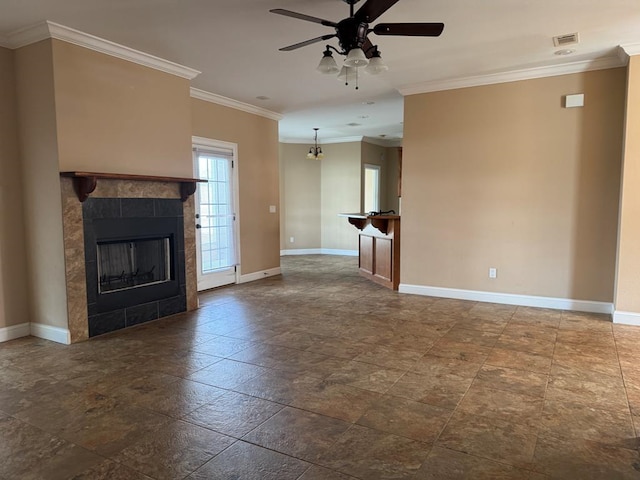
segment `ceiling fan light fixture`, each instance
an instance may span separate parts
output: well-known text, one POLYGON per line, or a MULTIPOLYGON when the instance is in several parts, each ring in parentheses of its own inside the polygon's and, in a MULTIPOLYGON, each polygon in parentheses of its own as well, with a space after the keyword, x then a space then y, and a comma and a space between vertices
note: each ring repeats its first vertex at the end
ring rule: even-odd
POLYGON ((368 65, 369 61, 366 56, 362 48, 356 47, 358 48, 353 48, 349 51, 345 60, 344 65, 348 67, 363 67, 368 65))
POLYGON ((338 81, 347 81, 350 79, 354 79, 356 75, 356 72, 357 68, 355 67, 343 66, 340 71, 337 77, 338 81))
POLYGON ((349 85, 349 77, 355 78, 355 90, 359 89, 358 82, 358 69, 362 66, 369 74, 376 75, 389 70, 382 60, 379 52, 368 37, 369 34, 388 36, 435 37, 442 35, 444 23, 439 22, 383 23, 370 25, 400 0, 364 0, 363 4, 356 12, 354 5, 362 0, 343 0, 349 7, 349 16, 337 22, 297 12, 279 8, 270 10, 269 12, 333 28, 335 32, 317 37, 281 48, 280 51, 291 51, 337 37, 340 49, 327 45, 323 56, 316 70, 324 74, 337 73, 340 67, 333 58, 331 50, 346 58, 337 78, 345 81, 345 85, 349 85))
POLYGON ((365 67, 364 71, 371 75, 377 75, 386 71, 389 69, 382 59, 380 53, 376 48, 373 53, 372 57, 369 61, 369 64, 365 67))
POLYGON ((339 73, 340 69, 332 55, 332 53, 328 48, 323 52, 323 57, 319 63, 318 68, 317 66, 317 71, 323 74, 334 74, 339 73))

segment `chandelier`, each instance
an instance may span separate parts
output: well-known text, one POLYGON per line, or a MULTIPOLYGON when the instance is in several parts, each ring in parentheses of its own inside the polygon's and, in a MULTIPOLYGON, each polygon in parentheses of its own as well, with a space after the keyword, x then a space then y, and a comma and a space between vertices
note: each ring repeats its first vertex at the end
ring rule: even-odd
POLYGON ((314 128, 315 133, 314 140, 314 146, 310 147, 309 151, 307 155, 307 159, 320 160, 324 157, 321 146, 318 145, 318 132, 319 128, 314 128))

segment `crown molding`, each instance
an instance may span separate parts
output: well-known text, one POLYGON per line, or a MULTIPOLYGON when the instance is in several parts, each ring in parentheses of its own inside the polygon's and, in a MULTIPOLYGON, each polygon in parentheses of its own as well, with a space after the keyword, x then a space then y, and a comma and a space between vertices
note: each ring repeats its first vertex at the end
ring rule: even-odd
POLYGON ((39 23, 21 28, 10 33, 6 37, 9 47, 9 48, 16 49, 44 40, 52 37, 51 36, 49 30, 49 21, 45 21, 39 23))
POLYGON ((10 48, 16 49, 50 38, 59 40, 86 48, 95 51, 184 78, 191 80, 202 72, 113 42, 49 21, 44 22, 23 28, 8 35, 8 43, 10 48))
POLYGON ((322 144, 335 144, 346 143, 359 142, 363 141, 364 137, 362 136, 348 136, 348 137, 326 138, 322 140, 322 144))
POLYGON ((619 58, 623 61, 625 65, 628 64, 629 59, 631 56, 640 55, 640 44, 626 44, 618 46, 618 54, 619 58))
POLYGON ((629 60, 630 56, 626 52, 623 46, 619 45, 617 49, 617 55, 623 65, 628 65, 629 60))
MULTIPOLYGON (((288 138, 282 137, 280 138, 279 139, 279 143, 288 144, 313 144, 314 142, 313 136, 309 138, 311 139, 288 138)), ((320 141, 317 143, 322 144, 326 142, 324 142, 320 141)))
POLYGON ((379 146, 386 147, 397 147, 402 146, 402 138, 386 139, 365 136, 363 139, 363 142, 368 143, 379 146))
MULTIPOLYGON (((364 137, 362 136, 350 136, 346 137, 341 137, 333 138, 319 139, 318 144, 321 145, 346 143, 359 142, 363 141, 364 137)), ((313 139, 311 136, 310 139, 288 138, 280 138, 279 141, 280 143, 293 144, 313 144, 313 139)))
POLYGON ((262 116, 270 119, 278 121, 282 119, 283 115, 263 108, 229 98, 192 87, 190 91, 191 97, 208 102, 228 107, 256 115, 262 116))
MULTIPOLYGON (((402 139, 384 139, 362 136, 349 136, 347 137, 342 137, 319 139, 318 144, 323 146, 331 144, 335 144, 359 142, 363 142, 385 147, 395 147, 402 146, 402 139)), ((280 138, 278 142, 288 144, 313 144, 313 138, 308 139, 290 138, 280 138)))
POLYGON ((620 67, 626 65, 619 56, 610 56, 592 60, 580 61, 557 65, 530 68, 498 73, 434 81, 420 83, 399 88, 399 92, 404 96, 425 93, 448 90, 495 84, 578 73, 620 67))

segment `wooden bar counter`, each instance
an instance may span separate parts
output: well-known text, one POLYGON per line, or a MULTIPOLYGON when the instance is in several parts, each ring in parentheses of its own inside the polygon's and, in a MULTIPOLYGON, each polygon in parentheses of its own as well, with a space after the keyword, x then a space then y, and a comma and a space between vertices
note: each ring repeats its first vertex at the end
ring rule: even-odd
POLYGON ((393 290, 398 290, 400 274, 400 215, 372 215, 357 213, 339 215, 347 218, 349 222, 361 231, 359 237, 359 271, 362 276, 393 290))

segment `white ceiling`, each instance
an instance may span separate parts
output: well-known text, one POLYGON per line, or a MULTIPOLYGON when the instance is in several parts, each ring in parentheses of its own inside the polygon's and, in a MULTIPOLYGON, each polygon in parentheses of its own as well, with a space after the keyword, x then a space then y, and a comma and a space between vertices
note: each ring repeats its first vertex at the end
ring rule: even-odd
MULTIPOLYGON (((318 74, 315 68, 322 55, 324 42, 289 52, 279 52, 278 48, 332 32, 331 28, 269 13, 271 8, 283 8, 335 21, 348 17, 348 5, 340 0, 0 0, 0 39, 23 27, 48 20, 199 70, 201 74, 191 82, 194 87, 283 114, 280 124, 280 138, 287 141, 307 141, 313 137, 313 127, 320 127, 320 140, 361 136, 392 139, 402 137, 403 100, 399 91, 419 91, 423 83, 458 79, 617 56, 618 44, 640 44, 640 0, 401 0, 375 22, 445 22, 445 30, 440 38, 369 36, 378 45, 390 70, 377 77, 361 75, 359 91, 332 77, 318 74), (572 55, 557 57, 551 37, 579 31, 580 41, 572 55), (257 96, 267 96, 270 100, 258 100, 257 96)), ((337 46, 337 40, 326 42, 337 46)))

